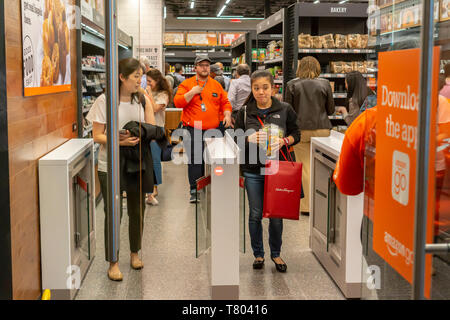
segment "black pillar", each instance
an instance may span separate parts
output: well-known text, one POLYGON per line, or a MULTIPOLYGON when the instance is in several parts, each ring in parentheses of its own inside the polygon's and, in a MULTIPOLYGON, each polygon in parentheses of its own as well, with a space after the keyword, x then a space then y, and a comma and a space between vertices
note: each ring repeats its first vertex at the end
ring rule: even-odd
POLYGON ((264 18, 267 18, 271 16, 271 11, 270 0, 264 0, 264 18))

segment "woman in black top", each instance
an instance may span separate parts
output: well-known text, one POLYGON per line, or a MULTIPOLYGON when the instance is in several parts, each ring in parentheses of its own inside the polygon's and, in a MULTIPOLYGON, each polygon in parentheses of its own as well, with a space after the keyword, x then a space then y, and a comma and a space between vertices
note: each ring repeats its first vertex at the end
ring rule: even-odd
POLYGON ((297 78, 292 80, 287 83, 286 94, 286 101, 292 105, 298 116, 301 133, 301 141, 295 148, 296 159, 303 164, 302 175, 303 188, 305 196, 301 203, 301 209, 302 214, 309 215, 310 185, 310 141, 312 137, 325 137, 330 135, 330 130, 332 126, 328 116, 333 114, 335 110, 334 98, 330 84, 327 79, 319 78, 321 71, 320 65, 316 58, 308 56, 300 59, 297 72, 297 78))
POLYGON ((371 89, 367 87, 367 82, 360 72, 356 71, 352 71, 346 75, 345 83, 347 90, 347 94, 349 101, 349 111, 344 107, 339 107, 335 110, 342 113, 346 122, 348 126, 355 120, 360 113, 361 107, 369 96, 374 96, 375 94, 371 89))
MULTIPOLYGON (((287 155, 289 147, 299 142, 300 136, 296 113, 289 104, 281 102, 272 96, 272 90, 274 83, 272 75, 267 71, 256 71, 251 77, 252 94, 244 107, 239 110, 235 124, 236 135, 243 134, 239 129, 245 130, 245 154, 240 159, 245 159, 245 163, 240 166, 245 178, 245 185, 248 195, 250 209, 249 218, 249 228, 252 247, 255 259, 253 269, 261 269, 264 264, 264 250, 263 245, 262 218, 264 191, 264 167, 266 159, 266 151, 265 146, 267 139, 267 134, 261 130, 264 126, 277 125, 282 133, 271 145, 272 157, 285 160, 277 154, 280 149, 287 155)), ((279 272, 285 272, 287 267, 280 256, 282 241, 283 219, 270 219, 269 228, 269 242, 271 253, 271 258, 279 272)))

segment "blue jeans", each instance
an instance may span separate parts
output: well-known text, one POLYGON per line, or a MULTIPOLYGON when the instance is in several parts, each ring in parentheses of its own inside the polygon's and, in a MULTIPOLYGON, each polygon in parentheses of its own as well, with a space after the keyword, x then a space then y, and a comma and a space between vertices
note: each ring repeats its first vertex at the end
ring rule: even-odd
POLYGON ((157 185, 161 185, 162 183, 162 175, 161 154, 161 149, 158 144, 154 141, 152 141, 150 145, 151 149, 152 156, 153 162, 153 170, 154 168, 155 179, 154 184, 157 185))
MULTIPOLYGON (((250 210, 249 215, 249 231, 251 240, 251 244, 255 258, 260 257, 264 257, 263 234, 262 225, 262 219, 264 195, 264 177, 263 175, 248 173, 244 173, 245 181, 245 185, 247 192, 250 210)), ((269 219, 269 244, 272 258, 276 258, 280 256, 282 242, 283 220, 281 219, 269 219)))

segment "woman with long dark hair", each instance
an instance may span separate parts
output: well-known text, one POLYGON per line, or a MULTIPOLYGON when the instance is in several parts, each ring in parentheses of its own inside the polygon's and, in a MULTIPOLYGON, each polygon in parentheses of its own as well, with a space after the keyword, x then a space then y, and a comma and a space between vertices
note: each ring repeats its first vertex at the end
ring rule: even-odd
MULTIPOLYGON (((155 117, 156 125, 163 128, 165 127, 165 112, 166 108, 173 100, 173 92, 167 80, 158 69, 152 69, 146 73, 147 79, 147 86, 146 91, 148 95, 152 97, 150 101, 152 105, 155 117)), ((161 149, 155 141, 151 141, 151 147, 155 177, 155 181, 153 194, 149 194, 147 197, 147 203, 153 205, 158 205, 158 201, 154 198, 158 195, 158 185, 162 185, 161 149)))
MULTIPOLYGON (((104 201, 105 223, 105 258, 110 264, 108 271, 108 276, 111 280, 118 281, 122 280, 123 276, 119 268, 118 258, 114 252, 114 248, 110 248, 108 239, 113 236, 111 233, 113 223, 112 214, 107 206, 108 190, 107 181, 108 177, 107 166, 107 140, 106 131, 107 123, 106 96, 103 94, 97 98, 86 118, 93 124, 93 137, 95 142, 101 144, 98 159, 98 174, 100 182, 101 190, 104 201)), ((152 106, 149 100, 139 93, 139 89, 141 84, 142 72, 140 62, 132 58, 119 61, 119 87, 118 126, 121 130, 128 122, 134 121, 142 123, 155 124, 155 119, 152 106)), ((143 211, 145 208, 145 194, 142 194, 138 183, 135 190, 127 190, 127 210, 129 217, 129 236, 131 256, 130 261, 132 269, 143 269, 143 264, 138 255, 141 248, 143 225, 143 211)), ((122 147, 134 147, 140 143, 140 138, 131 136, 130 132, 126 129, 126 133, 119 133, 119 145, 122 147)))
POLYGON ((347 90, 347 96, 349 104, 348 112, 345 107, 339 107, 335 110, 339 112, 344 116, 344 119, 348 126, 353 122, 360 113, 362 107, 365 103, 366 99, 370 96, 374 96, 376 94, 367 86, 367 82, 360 72, 356 71, 352 71, 346 75, 345 83, 347 90))
MULTIPOLYGON (((277 153, 281 148, 287 156, 289 147, 298 143, 300 139, 300 133, 295 112, 288 103, 281 102, 272 96, 272 90, 274 86, 274 80, 271 72, 265 71, 255 71, 251 77, 251 84, 252 92, 249 98, 242 108, 238 111, 235 124, 235 129, 241 129, 248 134, 254 132, 246 138, 245 157, 245 162, 241 167, 245 180, 245 185, 248 195, 250 211, 249 216, 249 229, 254 257, 253 269, 261 269, 264 265, 264 255, 262 221, 265 177, 264 173, 265 159, 260 158, 264 152, 259 152, 260 145, 266 145, 267 135, 261 128, 276 125, 280 131, 280 137, 271 144, 272 155, 277 153), (258 160, 255 165, 251 159, 255 156, 248 153, 255 150, 258 160)), ((279 272, 286 272, 287 266, 280 256, 281 252, 283 224, 283 219, 270 219, 269 226, 269 242, 271 254, 271 258, 279 272)), ((278 159, 284 161, 283 156, 278 159)))

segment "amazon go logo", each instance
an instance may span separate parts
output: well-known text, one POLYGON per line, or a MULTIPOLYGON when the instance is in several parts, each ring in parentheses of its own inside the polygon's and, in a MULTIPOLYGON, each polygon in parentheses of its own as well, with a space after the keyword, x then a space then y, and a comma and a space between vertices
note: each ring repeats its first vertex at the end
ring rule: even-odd
POLYGON ((409 200, 409 192, 410 170, 410 160, 408 155, 404 153, 398 151, 394 151, 393 155, 392 168, 392 196, 394 200, 407 207, 409 200))

